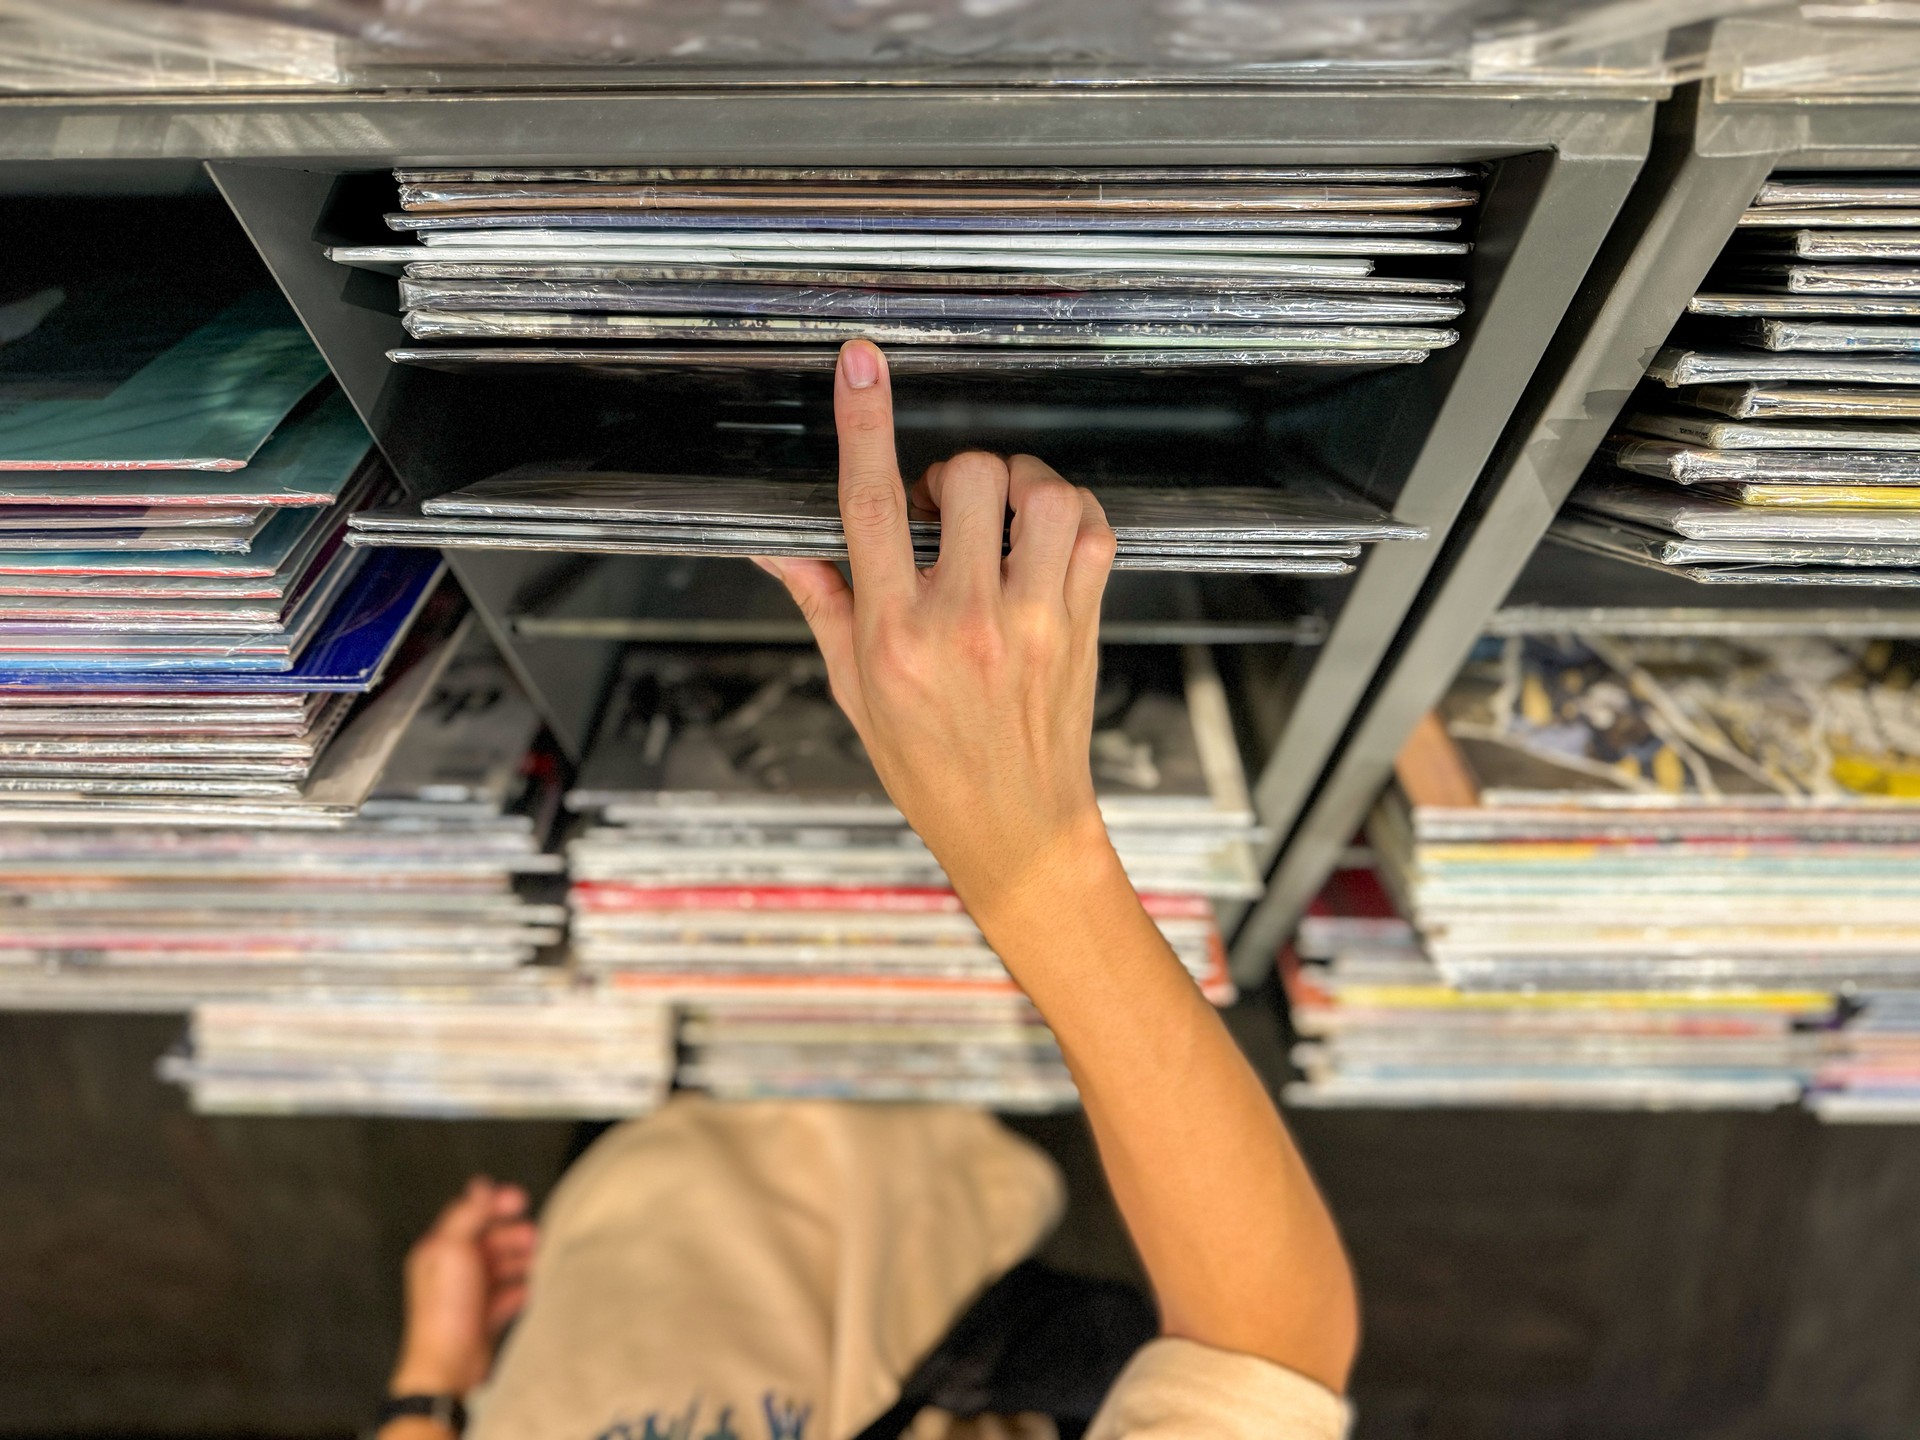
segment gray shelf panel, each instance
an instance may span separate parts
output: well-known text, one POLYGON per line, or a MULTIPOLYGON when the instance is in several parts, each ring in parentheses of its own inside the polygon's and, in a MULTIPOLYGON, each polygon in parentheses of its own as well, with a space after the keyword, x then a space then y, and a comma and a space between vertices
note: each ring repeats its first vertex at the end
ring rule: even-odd
MULTIPOLYGON (((1548 525, 1720 251, 1764 177, 1776 168, 1920 168, 1920 102, 1874 101, 1797 103, 1715 100, 1692 85, 1662 107, 1649 165, 1501 441, 1431 580, 1357 713, 1358 717, 1289 836, 1265 897, 1234 938, 1235 974, 1259 974, 1336 863, 1391 771, 1397 751, 1418 720, 1438 701, 1537 549, 1548 525)), ((1778 593, 1773 603, 1791 608, 1807 599, 1778 593)))
MULTIPOLYGON (((384 291, 367 292, 365 278, 328 262, 316 240, 334 189, 335 177, 323 171, 240 165, 209 165, 209 171, 393 469, 410 488, 423 471, 431 473, 448 464, 478 471, 493 463, 488 436, 459 423, 468 408, 451 402, 452 377, 390 364, 383 351, 405 339, 398 317, 384 291)), ((570 757, 579 758, 618 658, 617 645, 555 647, 524 642, 506 624, 506 617, 565 587, 579 563, 575 557, 509 552, 456 552, 448 562, 506 661, 570 757)))
POLYGON ((1548 539, 1535 551, 1512 590, 1487 622, 1485 633, 1498 636, 1559 633, 1647 636, 1711 635, 1732 638, 1806 634, 1839 637, 1920 636, 1920 594, 1896 588, 1878 591, 1847 587, 1704 585, 1625 561, 1559 545, 1548 539))
MULTIPOLYGON (((1429 529, 1428 542, 1378 547, 1369 554, 1253 788, 1256 810, 1277 837, 1286 837, 1307 803, 1442 550, 1479 474, 1640 169, 1640 160, 1586 160, 1542 153, 1504 165, 1485 199, 1469 292, 1478 298, 1460 345, 1423 369, 1413 384, 1435 388, 1427 403, 1407 402, 1391 420, 1381 453, 1404 467, 1403 479, 1377 473, 1375 495, 1393 496, 1394 517, 1429 529), (1502 237, 1498 248, 1484 242, 1487 236, 1502 237)), ((1272 946, 1252 950, 1236 942, 1233 973, 1241 983, 1255 983, 1271 964, 1272 946)), ((1285 838, 1276 838, 1264 858, 1269 865, 1279 862, 1285 838)))
POLYGON ((1440 163, 1549 149, 1569 155, 1631 154, 1655 92, 1547 92, 1489 87, 1377 88, 1219 84, 1098 87, 818 86, 769 84, 575 92, 75 97, 0 97, 0 162, 237 161, 342 171, 411 165, 626 163, 858 163, 1440 163))

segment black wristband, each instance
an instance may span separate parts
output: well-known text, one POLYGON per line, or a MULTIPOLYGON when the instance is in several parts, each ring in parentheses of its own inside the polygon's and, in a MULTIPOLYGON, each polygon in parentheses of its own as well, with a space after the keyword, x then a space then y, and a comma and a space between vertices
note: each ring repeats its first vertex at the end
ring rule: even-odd
POLYGON ((462 1399, 456 1395, 413 1394, 387 1398, 382 1402, 377 1419, 377 1427, 383 1427, 392 1420, 405 1417, 418 1417, 433 1420, 447 1427, 457 1436, 463 1434, 467 1421, 467 1412, 462 1399))

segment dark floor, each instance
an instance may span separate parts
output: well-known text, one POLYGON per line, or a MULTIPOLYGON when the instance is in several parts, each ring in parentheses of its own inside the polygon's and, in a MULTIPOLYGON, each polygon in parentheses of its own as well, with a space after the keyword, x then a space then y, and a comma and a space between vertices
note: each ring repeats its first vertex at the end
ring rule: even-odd
MULTIPOLYGON (((1738 1117, 1352 1113, 1295 1115, 1294 1122, 1341 1218, 1361 1272, 1369 1335, 1356 1385, 1361 1437, 1693 1437, 1697 1440, 1911 1437, 1920 1433, 1920 1129, 1827 1130, 1798 1115, 1738 1117)), ((346 1436, 364 1419, 396 1335, 396 1264, 440 1200, 477 1168, 545 1190, 569 1148, 569 1125, 194 1118, 151 1070, 180 1027, 173 1019, 0 1016, 0 1435, 346 1436)), ((1129 1265, 1077 1116, 1026 1126, 1060 1155, 1081 1198, 1051 1257, 1093 1272, 1124 1273, 1129 1265)))

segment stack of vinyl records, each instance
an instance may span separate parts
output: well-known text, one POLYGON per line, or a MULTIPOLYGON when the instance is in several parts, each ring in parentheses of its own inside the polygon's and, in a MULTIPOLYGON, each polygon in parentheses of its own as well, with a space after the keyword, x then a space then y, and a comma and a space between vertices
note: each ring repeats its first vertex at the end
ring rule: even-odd
MULTIPOLYGON (((349 545, 548 550, 608 554, 776 556, 846 559, 847 553, 835 486, 818 482, 820 470, 796 479, 745 479, 600 470, 582 471, 532 463, 440 496, 354 516, 349 545)), ((1426 531, 1400 522, 1331 482, 1295 478, 1282 489, 1242 485, 1157 486, 1100 484, 1096 489, 1118 541, 1116 570, 1339 576, 1351 572, 1364 543, 1423 539, 1426 531)), ((938 517, 926 516, 912 521, 917 561, 928 565, 938 556, 938 517)))
POLYGON ((331 248, 337 262, 399 270, 406 328, 422 344, 389 351, 394 361, 460 370, 563 364, 626 373, 681 369, 831 370, 839 343, 861 335, 890 348, 900 372, 1121 371, 1413 364, 1455 341, 1461 282, 1432 273, 1464 250, 1459 216, 1477 201, 1472 172, 1456 166, 712 168, 660 167, 398 170, 401 211, 387 219, 418 243, 331 248))
POLYGON ((1559 542, 1710 583, 1920 586, 1920 173, 1885 175, 1782 174, 1767 181, 1683 322, 1648 370, 1649 380, 1550 533, 1559 542))
POLYGON ((437 580, 441 566, 432 554, 363 555, 342 543, 348 513, 385 496, 387 485, 365 432, 298 323, 276 295, 256 294, 224 308, 186 293, 159 296, 150 315, 55 287, 8 320, 21 332, 0 351, 0 768, 0 818, 17 823, 257 816, 270 819, 343 818, 363 796, 370 750, 398 731, 355 698, 374 687, 437 580))
POLYGON ((1303 1077, 1284 1090, 1286 1103, 1301 1107, 1384 1107, 1767 1108, 1793 1102, 1829 1042, 1818 1030, 1833 1009, 1829 995, 1816 991, 1769 990, 1709 992, 1686 988, 1635 989, 1632 980, 1577 988, 1454 984, 1435 964, 1370 867, 1337 871, 1280 959, 1297 1043, 1292 1056, 1303 1077))
POLYGON ((329 827, 0 826, 0 904, 9 916, 0 938, 0 1007, 180 1011, 202 1001, 288 999, 283 1013, 297 1029, 301 1005, 350 998, 397 1005, 547 993, 557 976, 528 969, 540 948, 560 941, 566 913, 560 905, 534 903, 516 894, 516 880, 559 871, 559 857, 541 851, 559 800, 556 779, 529 778, 523 767, 538 722, 491 654, 466 654, 433 684, 439 667, 414 665, 394 686, 420 689, 397 718, 401 734, 371 749, 361 762, 385 771, 356 819, 329 827))
MULTIPOLYGON (((587 818, 568 845, 573 962, 612 992, 689 1006, 689 1082, 726 1095, 837 1095, 871 1099, 952 1098, 1021 1108, 1069 1102, 1072 1088, 1037 1019, 952 893, 939 866, 888 801, 852 730, 831 698, 817 655, 792 650, 683 654, 631 651, 608 718, 568 803, 587 818)), ((1177 955, 1216 1001, 1232 998, 1210 899, 1255 897, 1261 889, 1248 844, 1257 836, 1221 688, 1202 651, 1109 651, 1092 758, 1102 806, 1124 862, 1177 955)))
MULTIPOLYGON (((1780 1006, 1808 1023, 1863 994, 1879 1001, 1920 989, 1920 668, 1909 645, 1822 640, 1513 639, 1487 645, 1401 756, 1398 780, 1371 825, 1386 879, 1415 924, 1440 980, 1464 992, 1530 997, 1609 995, 1613 1009, 1647 1009, 1646 995, 1706 1007, 1780 1006)), ((1774 1072, 1806 1080, 1819 1057, 1845 1051, 1850 1031, 1821 1036, 1805 1068, 1774 1072)), ((1662 1093, 1661 1103, 1687 1103, 1683 1087, 1662 1093)))
POLYGON ((1850 997, 1857 1009, 1846 1025, 1837 1051, 1820 1066, 1806 1105, 1824 1121, 1858 1123, 1920 1123, 1920 991, 1868 988, 1850 997))
POLYGON ((194 1109, 207 1113, 341 1113, 459 1118, 616 1118, 642 1113, 662 1101, 674 1074, 674 1048, 671 1015, 663 1006, 606 1003, 594 996, 570 993, 556 984, 546 995, 395 1005, 380 999, 308 1002, 299 1005, 226 1003, 197 1008, 190 1031, 191 1057, 163 1061, 163 1073, 189 1086, 194 1109))

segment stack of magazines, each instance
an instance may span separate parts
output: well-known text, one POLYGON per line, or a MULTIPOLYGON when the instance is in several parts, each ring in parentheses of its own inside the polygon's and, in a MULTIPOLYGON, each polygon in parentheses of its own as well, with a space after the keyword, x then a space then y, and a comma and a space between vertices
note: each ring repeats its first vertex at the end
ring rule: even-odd
POLYGON ((1454 166, 710 168, 658 167, 398 170, 401 211, 387 220, 417 243, 332 248, 337 262, 399 270, 406 330, 425 344, 389 351, 395 361, 454 369, 563 364, 626 373, 675 369, 831 370, 838 344, 862 336, 889 347, 901 373, 1126 371, 1290 365, 1370 366, 1415 363, 1455 341, 1461 282, 1434 273, 1465 250, 1459 217, 1477 201, 1473 172, 1454 166))
POLYGON ((404 722, 404 706, 358 700, 379 682, 440 576, 439 560, 425 553, 366 556, 342 543, 349 512, 384 497, 388 485, 363 428, 295 318, 275 294, 256 294, 227 306, 191 294, 161 293, 148 312, 53 286, 7 318, 17 332, 0 352, 0 819, 15 823, 201 820, 242 815, 293 821, 349 815, 404 722))
POLYGON ((816 1098, 980 1104, 1001 1111, 1045 1112, 1077 1106, 1079 1096, 1050 1030, 1033 1007, 1017 997, 945 995, 918 1000, 897 995, 883 999, 733 999, 688 1003, 681 1023, 679 1084, 727 1099, 816 1098))
MULTIPOLYGON (((1071 1101, 1071 1085, 1038 1020, 962 908, 936 862, 892 806, 827 686, 817 655, 788 651, 629 654, 610 715, 567 803, 585 818, 568 846, 573 962, 611 992, 688 1006, 688 1082, 727 1095, 831 1095, 877 1099, 957 1099, 1031 1109, 1071 1101)), ((1255 897, 1261 888, 1248 843, 1257 835, 1221 688, 1203 652, 1109 651, 1092 758, 1103 809, 1125 865, 1182 962, 1216 1001, 1232 998, 1210 899, 1255 897)))
POLYGON ((213 1113, 335 1113, 453 1117, 610 1118, 642 1113, 664 1098, 674 1071, 673 1016, 666 1006, 596 996, 539 953, 561 939, 565 907, 533 901, 520 892, 561 867, 542 846, 559 808, 559 778, 537 743, 540 720, 490 647, 478 642, 462 650, 399 749, 378 789, 346 832, 336 866, 277 890, 278 900, 321 925, 348 954, 326 963, 312 956, 276 973, 270 956, 254 962, 266 985, 228 985, 195 1005, 186 1043, 162 1063, 163 1074, 188 1088, 195 1109, 213 1113))
MULTIPOLYGON (((1398 780, 1371 824, 1385 879, 1416 927, 1439 982, 1464 994, 1532 1008, 1556 1004, 1606 1018, 1667 1012, 1778 1009, 1807 1024, 1850 1015, 1897 1015, 1920 986, 1920 674, 1911 646, 1808 638, 1750 641, 1588 638, 1579 641, 1512 638, 1486 647, 1402 754, 1398 780)), ((1799 1039, 1795 1064, 1771 1067, 1772 1090, 1755 1075, 1717 1077, 1754 1083, 1755 1098, 1812 1078, 1817 1062, 1845 1054, 1851 1030, 1799 1039)), ((1722 1092, 1706 1078, 1659 1087, 1647 1103, 1723 1102, 1722 1092)), ((1564 1090, 1584 1078, 1548 1060, 1548 1078, 1564 1090)), ((1721 1053, 1693 1038, 1694 1054, 1721 1053)))
MULTIPOLYGON (((845 560, 847 553, 835 485, 817 480, 830 466, 784 478, 648 473, 529 464, 437 497, 356 515, 347 541, 355 547, 422 546, 548 550, 605 554, 775 556, 845 560)), ((1336 484, 1302 477, 1279 489, 1247 485, 1144 486, 1099 484, 1094 488, 1117 535, 1117 570, 1340 576, 1351 571, 1364 543, 1423 539, 1426 530, 1399 522, 1336 484)), ((926 515, 912 520, 916 559, 925 566, 937 558, 938 516, 926 515)))
POLYGON ((282 1014, 297 1031, 303 1005, 354 997, 396 1006, 548 991, 552 980, 528 968, 540 948, 560 941, 566 911, 521 897, 516 881, 560 870, 559 857, 541 852, 559 787, 523 769, 538 721, 491 654, 463 653, 413 706, 402 736, 369 761, 384 772, 355 819, 324 828, 235 824, 196 826, 0 826, 0 905, 10 917, 0 937, 0 1007, 183 1010, 203 1001, 286 999, 282 1014))
POLYGON ((606 1003, 555 983, 541 993, 451 1002, 420 1000, 398 1006, 382 998, 310 1001, 298 1005, 229 1003, 203 1005, 193 1012, 188 1054, 163 1061, 162 1073, 187 1086, 195 1109, 204 1113, 339 1113, 457 1118, 616 1118, 642 1113, 661 1103, 675 1066, 672 1021, 665 1006, 606 1003))
POLYGON ((1821 1065, 1806 1104, 1824 1121, 1858 1123, 1920 1123, 1920 992, 1904 989, 1867 988, 1849 997, 1855 1010, 1842 1033, 1837 1051, 1821 1065))
POLYGON ((1551 532, 1559 542, 1710 583, 1920 586, 1920 174, 1850 174, 1780 174, 1767 181, 1683 322, 1648 370, 1649 380, 1551 532))
POLYGON ((1832 998, 1824 991, 1659 989, 1597 983, 1580 988, 1456 984, 1445 977, 1368 865, 1335 873, 1280 960, 1297 1043, 1292 1055, 1302 1077, 1285 1089, 1286 1102, 1299 1107, 1384 1107, 1769 1108, 1795 1101, 1807 1075, 1828 1053, 1832 998))

